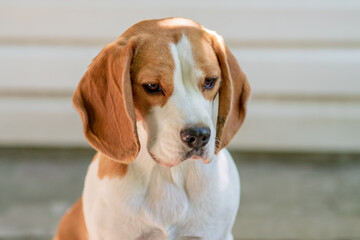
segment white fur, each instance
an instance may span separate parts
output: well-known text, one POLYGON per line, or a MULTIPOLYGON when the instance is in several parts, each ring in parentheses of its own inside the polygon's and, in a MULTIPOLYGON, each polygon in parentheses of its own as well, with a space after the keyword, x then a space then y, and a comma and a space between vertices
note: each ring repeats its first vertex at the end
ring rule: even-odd
POLYGON ((109 240, 118 239, 127 240, 154 239, 158 240, 167 239, 173 240, 188 239, 223 240, 233 239, 231 232, 239 204, 240 191, 239 178, 235 165, 229 153, 225 149, 221 150, 217 156, 213 156, 215 140, 215 127, 213 123, 212 102, 205 100, 195 83, 200 80, 202 72, 194 68, 194 64, 191 54, 191 44, 184 36, 178 44, 170 46, 176 65, 174 76, 174 93, 165 106, 156 108, 148 118, 146 128, 143 122, 137 122, 137 126, 141 149, 136 159, 129 165, 127 174, 122 178, 107 178, 99 179, 97 172, 99 160, 95 159, 91 164, 86 177, 83 195, 83 207, 86 225, 91 240, 104 239, 109 240), (201 124, 211 128, 211 135, 207 159, 215 158, 209 164, 205 164, 200 160, 189 160, 179 163, 179 159, 181 150, 179 133, 180 129, 197 124, 201 124), (148 151, 162 159, 164 165, 174 166, 171 168, 161 166, 154 162, 148 151), (148 136, 156 136, 156 139, 148 139, 148 136))

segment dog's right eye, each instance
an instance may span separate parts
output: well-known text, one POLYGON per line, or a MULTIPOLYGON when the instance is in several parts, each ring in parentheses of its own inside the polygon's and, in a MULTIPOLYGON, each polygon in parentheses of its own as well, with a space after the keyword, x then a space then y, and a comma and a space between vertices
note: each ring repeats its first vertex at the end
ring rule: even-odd
POLYGON ((219 77, 209 77, 211 78, 206 78, 203 85, 203 89, 212 89, 214 87, 215 83, 218 78, 219 77))
POLYGON ((149 93, 154 94, 162 94, 163 92, 163 91, 160 84, 156 83, 146 83, 148 84, 143 84, 144 89, 149 93))

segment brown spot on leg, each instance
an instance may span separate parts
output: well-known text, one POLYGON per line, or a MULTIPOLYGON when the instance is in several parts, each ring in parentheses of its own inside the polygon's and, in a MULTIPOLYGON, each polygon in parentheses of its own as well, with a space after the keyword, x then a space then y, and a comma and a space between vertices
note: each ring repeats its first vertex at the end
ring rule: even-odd
POLYGON ((56 233, 53 239, 54 240, 87 240, 88 238, 88 234, 85 222, 83 211, 82 199, 80 197, 77 202, 68 210, 62 218, 60 222, 56 233))

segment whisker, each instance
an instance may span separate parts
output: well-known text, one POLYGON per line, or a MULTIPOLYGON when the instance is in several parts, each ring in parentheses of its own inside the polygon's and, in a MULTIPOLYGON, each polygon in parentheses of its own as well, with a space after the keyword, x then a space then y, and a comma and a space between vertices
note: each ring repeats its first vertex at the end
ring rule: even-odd
POLYGON ((221 144, 221 142, 219 138, 217 137, 215 137, 215 152, 220 148, 221 144))

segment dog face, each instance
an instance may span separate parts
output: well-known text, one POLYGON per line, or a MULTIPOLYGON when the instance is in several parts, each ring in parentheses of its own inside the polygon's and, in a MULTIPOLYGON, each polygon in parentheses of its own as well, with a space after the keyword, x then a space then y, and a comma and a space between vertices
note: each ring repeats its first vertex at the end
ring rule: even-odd
POLYGON ((178 18, 143 21, 130 28, 118 39, 107 47, 97 56, 80 83, 73 99, 75 108, 79 111, 83 119, 85 135, 92 146, 115 160, 125 163, 131 162, 136 156, 140 147, 136 129, 136 121, 144 121, 148 135, 147 148, 149 153, 158 164, 170 167, 176 165, 185 160, 202 158, 205 162, 209 162, 217 151, 226 146, 242 123, 245 115, 245 108, 250 89, 246 78, 235 59, 217 34, 190 20, 178 18), (214 100, 217 95, 219 99, 219 109, 214 108, 214 100), (216 123, 212 120, 217 117, 216 123))
POLYGON ((133 77, 133 92, 135 108, 146 122, 148 133, 148 150, 152 157, 160 164, 167 166, 172 166, 190 158, 202 158, 208 160, 212 158, 215 151, 215 140, 216 126, 212 123, 213 109, 213 101, 218 91, 220 83, 220 68, 214 51, 211 46, 211 42, 208 42, 204 39, 193 40, 195 44, 191 43, 190 39, 185 34, 180 37, 179 41, 166 43, 161 48, 163 52, 156 52, 151 44, 144 43, 144 47, 139 47, 138 52, 134 58, 134 62, 131 73, 133 77), (146 54, 154 52, 157 62, 147 62, 146 54))

